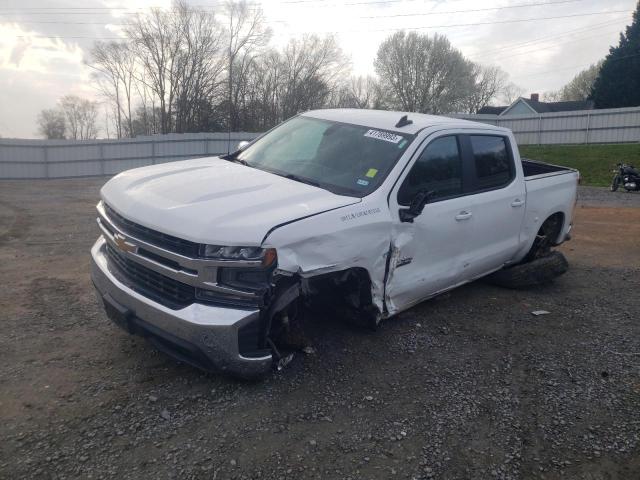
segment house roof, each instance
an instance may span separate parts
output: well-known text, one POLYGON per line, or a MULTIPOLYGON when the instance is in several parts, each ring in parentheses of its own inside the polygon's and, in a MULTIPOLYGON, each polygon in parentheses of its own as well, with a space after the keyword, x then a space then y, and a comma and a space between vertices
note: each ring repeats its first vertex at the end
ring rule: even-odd
POLYGON ((544 113, 561 112, 581 110, 592 110, 594 107, 594 102, 590 100, 580 101, 549 102, 542 102, 530 100, 531 99, 521 98, 525 102, 538 113, 544 113))
POLYGON ((546 102, 542 102, 521 97, 509 106, 494 107, 490 106, 483 107, 476 113, 481 114, 488 114, 503 115, 514 105, 519 102, 524 102, 533 110, 537 113, 549 113, 573 111, 586 110, 590 110, 594 109, 594 102, 590 100, 580 101, 546 102))
POLYGON ((503 106, 485 106, 483 107, 477 111, 477 114, 491 114, 498 115, 508 108, 509 107, 503 106))

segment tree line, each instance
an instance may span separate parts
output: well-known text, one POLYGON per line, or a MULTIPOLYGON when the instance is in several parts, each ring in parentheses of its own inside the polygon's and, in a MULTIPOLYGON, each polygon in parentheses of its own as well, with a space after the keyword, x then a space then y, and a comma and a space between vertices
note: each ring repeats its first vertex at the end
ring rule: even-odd
MULTIPOLYGON (((333 36, 306 35, 291 40, 280 49, 270 45, 272 34, 261 9, 242 0, 225 2, 217 11, 205 10, 178 1, 168 10, 154 8, 133 17, 125 28, 122 41, 96 42, 85 63, 92 69, 92 79, 101 94, 109 120, 104 134, 118 138, 149 134, 232 130, 237 131, 263 131, 302 111, 318 108, 341 107, 394 109, 431 113, 473 112, 494 98, 514 91, 504 72, 496 67, 485 67, 469 61, 444 37, 398 32, 387 38, 380 46, 375 62, 376 78, 351 75, 350 63, 333 36)), ((96 135, 97 104, 73 97, 64 98, 57 109, 43 111, 39 119, 40 133, 49 138, 86 138, 85 134, 74 131, 68 114, 70 100, 75 100, 77 109, 86 112, 89 134, 96 135)))
MULTIPOLYGON (((134 16, 124 29, 123 41, 95 43, 85 63, 92 69, 92 79, 101 94, 108 119, 105 136, 119 138, 139 135, 230 130, 256 132, 263 131, 300 112, 317 108, 344 107, 390 109, 437 114, 472 113, 495 100, 510 103, 522 93, 499 67, 480 65, 469 60, 443 36, 400 31, 389 36, 380 44, 374 63, 375 76, 352 76, 349 61, 333 36, 304 35, 277 49, 270 44, 272 33, 260 8, 243 0, 226 2, 215 11, 192 7, 179 0, 168 10, 154 8, 134 16)), ((40 131, 47 138, 96 138, 97 103, 71 96, 60 99, 58 108, 42 111, 39 120, 40 131)), ((601 71, 619 73, 607 66, 608 59, 582 73, 560 91, 547 94, 549 100, 580 99, 593 94, 592 88, 601 71)), ((622 36, 627 52, 638 45, 622 36)), ((626 35, 635 34, 637 27, 631 26, 626 35)), ((619 69, 632 62, 621 62, 615 67, 619 69)))

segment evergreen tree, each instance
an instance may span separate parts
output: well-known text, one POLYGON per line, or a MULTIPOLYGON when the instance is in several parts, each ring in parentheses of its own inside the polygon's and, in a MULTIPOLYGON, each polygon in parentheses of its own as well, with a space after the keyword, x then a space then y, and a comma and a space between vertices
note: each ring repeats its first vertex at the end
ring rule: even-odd
POLYGON ((633 21, 620 36, 619 45, 611 48, 609 53, 605 59, 603 65, 591 91, 591 97, 594 101, 596 108, 614 108, 640 106, 640 1, 633 15, 633 21))

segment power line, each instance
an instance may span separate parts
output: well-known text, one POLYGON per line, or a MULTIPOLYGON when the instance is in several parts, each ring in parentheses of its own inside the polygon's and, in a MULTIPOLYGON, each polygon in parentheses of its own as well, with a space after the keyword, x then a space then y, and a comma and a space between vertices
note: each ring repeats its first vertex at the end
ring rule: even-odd
POLYGON ((334 31, 316 32, 306 32, 309 33, 329 34, 336 33, 355 33, 378 32, 391 31, 414 30, 432 29, 437 28, 454 28, 468 26, 476 26, 502 24, 517 23, 534 21, 549 20, 580 17, 600 15, 606 15, 624 13, 630 13, 630 10, 617 10, 619 11, 599 12, 595 12, 579 14, 573 14, 560 16, 542 17, 519 19, 515 19, 498 21, 452 24, 415 27, 389 28, 379 29, 355 30, 334 31))
MULTIPOLYGON (((44 15, 55 14, 67 14, 77 12, 77 14, 94 14, 98 11, 104 11, 105 14, 115 10, 129 10, 143 11, 151 9, 162 9, 162 7, 155 7, 150 7, 36 7, 14 8, 4 8, 0 7, 0 11, 9 11, 9 14, 19 15, 40 14, 44 15)), ((361 16, 358 18, 380 18, 423 15, 430 15, 460 13, 486 11, 540 6, 555 5, 580 2, 585 0, 561 0, 535 3, 527 3, 514 5, 476 9, 440 12, 436 11, 425 13, 418 13, 389 15, 369 16, 361 16)), ((390 3, 389 0, 382 2, 361 2, 342 4, 337 5, 353 5, 377 3, 390 3)), ((291 0, 282 3, 292 4, 299 3, 317 2, 318 0, 295 1, 291 0)), ((191 7, 198 8, 210 8, 214 5, 191 5, 191 7)), ((325 6, 337 6, 333 4, 325 6)), ((130 12, 129 13, 135 14, 138 12, 130 12)), ((174 11, 176 9, 167 9, 174 11)))
MULTIPOLYGON (((29 7, 20 9, 12 8, 0 8, 0 16, 1 15, 112 15, 114 10, 124 11, 119 14, 136 15, 143 11, 147 11, 151 9, 160 9, 164 11, 176 11, 176 9, 167 9, 160 7, 149 7, 29 7), (8 13, 1 13, 3 11, 8 11, 8 13)), ((365 16, 359 16, 355 18, 378 18, 419 16, 449 14, 486 11, 543 6, 559 5, 585 1, 583 0, 560 0, 556 1, 520 4, 498 7, 451 11, 434 11, 426 13, 395 14, 389 15, 365 16)), ((325 6, 353 6, 360 5, 393 3, 401 1, 418 1, 416 0, 383 0, 385 1, 361 2, 330 4, 325 4, 325 6)), ((281 3, 294 4, 302 4, 321 1, 319 0, 290 0, 281 3)), ((204 10, 215 7, 213 5, 191 5, 192 7, 204 10)), ((261 4, 255 3, 249 5, 261 7, 261 4)), ((307 5, 311 7, 317 7, 313 5, 307 5)))
MULTIPOLYGON (((609 35, 615 32, 611 31, 610 32, 602 33, 598 35, 593 35, 576 39, 561 43, 555 45, 559 46, 563 46, 572 43, 580 41, 588 40, 593 38, 597 38, 601 37, 605 35, 609 35)), ((501 60, 518 56, 523 55, 534 53, 540 50, 536 47, 534 50, 530 50, 523 52, 508 55, 499 57, 501 60)))
MULTIPOLYGON (((430 29, 439 28, 454 28, 468 26, 476 26, 502 24, 516 23, 559 19, 580 17, 602 15, 607 15, 623 13, 630 13, 630 10, 617 10, 619 11, 600 12, 596 12, 558 16, 529 18, 523 19, 516 19, 497 21, 453 24, 424 26, 418 27, 386 28, 380 29, 354 30, 332 31, 317 31, 315 32, 306 30, 305 33, 327 34, 346 33, 358 33, 375 32, 430 29)), ((56 36, 20 35, 19 37, 44 38, 71 38, 73 37, 56 36)), ((57 22, 60 24, 65 24, 65 22, 57 22)), ((99 37, 102 39, 107 37, 99 37)))
POLYGON ((532 44, 539 43, 558 38, 564 37, 568 35, 572 35, 579 32, 592 30, 595 28, 612 25, 619 22, 617 18, 616 20, 607 20, 606 22, 598 23, 585 27, 581 27, 570 30, 558 35, 533 38, 533 39, 508 45, 490 50, 485 50, 477 55, 473 56, 475 58, 482 57, 507 50, 517 49, 532 44))
MULTIPOLYGON (((499 7, 495 7, 476 9, 449 11, 439 11, 424 13, 398 14, 365 16, 356 16, 351 18, 374 19, 396 17, 405 17, 424 16, 452 14, 501 10, 507 9, 522 8, 540 6, 545 6, 562 5, 571 3, 581 2, 585 0, 562 0, 558 1, 522 4, 499 7)), ((109 22, 59 22, 66 24, 76 24, 80 25, 93 24, 97 25, 111 23, 109 22)), ((52 21, 22 21, 19 23, 57 23, 52 21)), ((265 20, 265 23, 280 23, 285 22, 284 20, 265 20)), ((0 15, 6 15, 1 13, 0 13, 0 15)), ((310 0, 314 1, 318 0, 310 0)))
POLYGON ((123 37, 104 37, 82 36, 63 36, 31 35, 16 35, 15 38, 30 38, 53 39, 80 39, 103 40, 127 40, 123 37))
MULTIPOLYGON (((352 17, 352 18, 373 19, 396 17, 415 16, 426 16, 475 12, 488 11, 539 6, 560 5, 571 3, 581 2, 585 0, 561 0, 557 1, 536 3, 520 4, 508 6, 477 9, 450 11, 422 13, 403 14, 391 15, 359 16, 352 17)), ((106 24, 123 26, 129 23, 119 24, 105 21, 101 22, 77 22, 55 21, 21 21, 18 23, 39 24, 58 24, 81 25, 106 25, 106 24)), ((265 23, 286 23, 286 20, 265 20, 265 23)), ((318 1, 316 0, 307 0, 310 1, 318 1)))
POLYGON ((539 43, 543 43, 546 41, 563 37, 596 29, 616 24, 622 19, 615 19, 600 23, 598 23, 584 27, 580 27, 557 35, 540 37, 523 42, 521 42, 490 50, 486 50, 477 55, 470 57, 473 58, 481 58, 497 53, 509 50, 517 49, 539 43))
MULTIPOLYGON (((587 67, 593 65, 593 62, 590 63, 557 69, 552 70, 544 72, 541 72, 529 75, 523 76, 516 76, 512 78, 530 78, 557 72, 560 71, 564 71, 577 68, 582 68, 587 67)), ((611 59, 611 61, 618 61, 630 58, 639 57, 640 53, 628 55, 614 59, 611 59)))
MULTIPOLYGON (((6 10, 19 11, 48 11, 57 10, 59 11, 70 10, 143 10, 156 8, 159 9, 164 9, 164 6, 132 7, 119 7, 114 7, 18 7, 0 7, 0 11, 6 10)), ((386 0, 362 1, 342 3, 343 2, 326 4, 323 0, 287 0, 279 3, 290 4, 298 4, 302 6, 305 4, 322 3, 326 6, 340 6, 386 4, 413 2, 426 0, 386 0)), ((189 6, 200 8, 208 8, 226 4, 226 1, 218 1, 211 4, 195 4, 189 6)), ((253 3, 247 3, 247 6, 254 7, 263 7, 262 3, 255 2, 253 3)), ((460 0, 449 0, 449 2, 462 1, 460 0)), ((317 7, 317 5, 307 5, 310 7, 317 7)))
POLYGON ((372 16, 364 16, 359 18, 379 18, 404 17, 425 16, 447 14, 453 14, 475 12, 490 11, 507 9, 522 8, 540 6, 546 6, 557 5, 580 2, 585 0, 562 0, 558 1, 544 2, 538 3, 520 4, 507 6, 472 9, 440 12, 414 13, 396 14, 372 16))
MULTIPOLYGON (((133 7, 123 7, 119 6, 107 7, 93 7, 88 7, 0 7, 0 11, 6 10, 21 11, 31 11, 38 10, 36 11, 69 10, 88 10, 92 11, 99 10, 144 10, 157 8, 163 10, 163 6, 133 7)), ((219 1, 213 4, 189 5, 192 7, 211 7, 219 5, 223 5, 227 2, 219 1)), ((247 3, 248 6, 261 5, 260 3, 247 3)))

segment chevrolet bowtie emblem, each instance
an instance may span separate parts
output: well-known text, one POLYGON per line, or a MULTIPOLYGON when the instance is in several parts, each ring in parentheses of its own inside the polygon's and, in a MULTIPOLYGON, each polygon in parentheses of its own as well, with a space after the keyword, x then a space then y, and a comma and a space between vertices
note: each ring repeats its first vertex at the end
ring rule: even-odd
POLYGON ((127 242, 125 237, 123 235, 116 233, 114 236, 114 240, 117 246, 121 251, 133 253, 137 250, 137 246, 131 243, 127 242))

